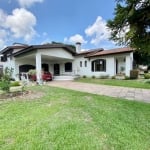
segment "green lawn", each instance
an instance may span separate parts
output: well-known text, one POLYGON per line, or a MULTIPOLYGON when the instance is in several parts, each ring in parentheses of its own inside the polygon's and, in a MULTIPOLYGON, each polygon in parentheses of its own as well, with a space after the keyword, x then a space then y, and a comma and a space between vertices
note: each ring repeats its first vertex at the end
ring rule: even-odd
POLYGON ((150 89, 150 83, 146 83, 146 80, 142 79, 144 80, 125 80, 109 79, 101 79, 85 78, 80 78, 76 80, 77 82, 92 83, 99 84, 108 85, 117 86, 130 87, 137 88, 150 89))
POLYGON ((37 86, 32 88, 36 93, 45 92, 42 98, 6 101, 0 102, 0 149, 3 150, 148 150, 150 146, 150 104, 139 102, 129 101, 113 98, 85 93, 69 90, 45 86, 37 86))

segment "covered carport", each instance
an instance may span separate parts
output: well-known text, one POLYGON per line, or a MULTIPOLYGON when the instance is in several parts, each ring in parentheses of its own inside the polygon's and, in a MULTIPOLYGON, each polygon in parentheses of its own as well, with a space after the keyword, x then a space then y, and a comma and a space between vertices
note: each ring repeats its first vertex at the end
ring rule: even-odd
POLYGON ((42 69, 50 71, 53 74, 60 74, 64 73, 64 67, 63 67, 65 63, 73 62, 74 58, 74 52, 69 50, 65 47, 45 47, 47 48, 43 47, 40 46, 40 48, 36 46, 36 47, 31 49, 30 51, 28 50, 24 51, 23 53, 21 52, 17 53, 14 55, 15 59, 16 73, 18 73, 23 70, 23 71, 27 71, 30 69, 36 69, 37 82, 40 82, 42 69), (34 48, 34 52, 33 50, 34 48), (59 68, 59 72, 58 70, 59 68))

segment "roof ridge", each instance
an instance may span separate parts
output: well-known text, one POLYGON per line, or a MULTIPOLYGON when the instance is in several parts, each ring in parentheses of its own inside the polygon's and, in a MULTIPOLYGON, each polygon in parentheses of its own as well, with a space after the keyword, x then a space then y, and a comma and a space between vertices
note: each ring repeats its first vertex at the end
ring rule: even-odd
POLYGON ((119 48, 107 50, 100 51, 94 54, 90 54, 84 57, 88 57, 101 56, 106 55, 117 54, 122 53, 131 52, 135 49, 133 49, 129 47, 125 47, 123 48, 119 48))

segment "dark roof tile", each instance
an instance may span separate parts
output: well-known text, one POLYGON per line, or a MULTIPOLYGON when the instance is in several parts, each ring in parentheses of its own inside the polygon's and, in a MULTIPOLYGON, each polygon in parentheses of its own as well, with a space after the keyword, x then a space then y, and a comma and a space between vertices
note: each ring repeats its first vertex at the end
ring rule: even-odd
POLYGON ((93 53, 85 55, 85 57, 92 57, 101 56, 108 55, 117 54, 124 53, 128 53, 133 51, 133 49, 129 47, 124 47, 126 48, 118 48, 109 50, 105 50, 97 52, 93 54, 93 53))

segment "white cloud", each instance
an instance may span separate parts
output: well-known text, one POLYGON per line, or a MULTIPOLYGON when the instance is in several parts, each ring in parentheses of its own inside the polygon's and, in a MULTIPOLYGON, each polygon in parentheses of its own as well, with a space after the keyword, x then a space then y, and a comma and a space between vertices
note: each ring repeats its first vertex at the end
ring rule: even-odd
POLYGON ((1 8, 0 10, 0 27, 4 27, 5 25, 5 23, 7 16, 5 13, 1 8))
POLYGON ((103 19, 101 16, 98 16, 95 22, 90 26, 86 29, 85 30, 86 35, 90 37, 92 37, 91 44, 98 45, 101 41, 108 40, 109 36, 110 36, 110 32, 106 25, 106 21, 104 20, 103 19))
POLYGON ((33 27, 36 25, 36 17, 30 12, 23 8, 18 9, 18 8, 13 10, 12 15, 9 15, 6 17, 5 26, 7 28, 13 33, 13 37, 18 38, 22 38, 26 41, 29 41, 35 36, 36 32, 33 27))
POLYGON ((4 29, 0 29, 0 48, 4 47, 5 43, 7 39, 7 33, 4 29))
POLYGON ((34 27, 36 24, 36 17, 29 11, 23 8, 19 8, 21 9, 14 9, 12 13, 12 14, 9 15, 6 13, 1 9, 0 10, 0 47, 4 47, 2 46, 8 41, 16 41, 14 40, 18 38, 22 38, 25 42, 30 42, 30 39, 31 41, 36 34, 37 36, 35 29, 34 31, 34 27))
POLYGON ((0 51, 2 47, 3 48, 5 43, 6 42, 2 39, 0 39, 0 51))
POLYGON ((76 34, 74 35, 69 38, 64 38, 64 42, 69 42, 74 43, 79 42, 83 44, 87 43, 88 42, 84 40, 83 36, 80 35, 80 34, 76 34))
POLYGON ((33 4, 39 2, 37 3, 41 3, 45 0, 17 0, 20 6, 23 7, 29 7, 33 5, 33 4))
POLYGON ((0 39, 5 39, 7 37, 7 33, 6 30, 2 29, 0 29, 0 39))

